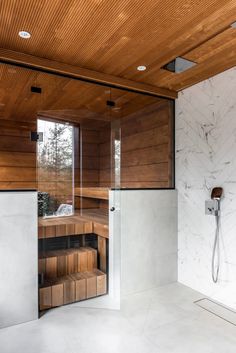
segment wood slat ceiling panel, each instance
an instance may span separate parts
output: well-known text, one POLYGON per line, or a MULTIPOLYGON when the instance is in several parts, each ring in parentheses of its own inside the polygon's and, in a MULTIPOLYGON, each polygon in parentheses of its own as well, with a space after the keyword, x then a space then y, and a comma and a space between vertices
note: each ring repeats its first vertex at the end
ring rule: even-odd
POLYGON ((205 66, 200 66, 200 77, 209 77, 232 66, 232 53, 229 49, 230 44, 235 47, 235 34, 236 30, 228 29, 231 23, 236 21, 236 0, 141 0, 137 1, 129 0, 92 0, 88 1, 82 0, 40 0, 2 0, 0 4, 1 23, 0 28, 0 47, 89 69, 165 88, 181 89, 196 82, 196 73, 193 69, 189 70, 187 82, 183 76, 163 72, 162 66, 178 56, 183 56, 194 59, 199 63, 205 62, 205 66), (23 40, 18 37, 18 31, 24 29, 32 33, 32 37, 28 40, 23 40), (141 64, 147 65, 148 70, 141 73, 136 71, 136 67, 141 64), (209 55, 214 56, 215 66, 210 65, 209 55), (224 66, 220 60, 224 56, 224 66))
POLYGON ((40 72, 5 64, 0 64, 0 118, 8 122, 9 129, 13 127, 11 121, 28 122, 32 122, 36 119, 37 115, 54 120, 61 120, 82 123, 92 119, 98 121, 97 127, 103 127, 105 121, 110 121, 116 118, 126 117, 142 109, 146 106, 156 104, 161 104, 166 101, 165 99, 108 87, 89 83, 45 73, 40 72), (31 92, 31 86, 35 86, 41 88, 41 94, 31 92), (115 106, 112 110, 106 105, 109 100, 115 101, 115 106))

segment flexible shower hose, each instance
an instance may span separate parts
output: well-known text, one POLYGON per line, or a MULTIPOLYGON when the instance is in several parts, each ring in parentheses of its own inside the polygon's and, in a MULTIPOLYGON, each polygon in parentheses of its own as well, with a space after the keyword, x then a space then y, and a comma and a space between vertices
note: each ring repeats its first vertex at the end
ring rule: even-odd
POLYGON ((220 244, 219 238, 220 234, 220 216, 218 211, 215 217, 216 221, 216 227, 214 243, 213 247, 212 262, 212 279, 214 283, 216 283, 218 282, 220 263, 220 248, 219 244, 220 244))

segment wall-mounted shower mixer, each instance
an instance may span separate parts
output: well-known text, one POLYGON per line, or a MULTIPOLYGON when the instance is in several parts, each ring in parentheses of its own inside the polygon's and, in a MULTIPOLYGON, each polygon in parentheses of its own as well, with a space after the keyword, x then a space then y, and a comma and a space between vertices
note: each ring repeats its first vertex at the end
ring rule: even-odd
POLYGON ((220 263, 220 238, 219 240, 220 234, 220 203, 223 193, 223 188, 219 187, 216 187, 212 189, 211 196, 211 200, 206 200, 205 205, 205 212, 207 215, 211 215, 215 216, 216 224, 215 236, 213 248, 212 259, 212 279, 214 283, 218 282, 220 263))

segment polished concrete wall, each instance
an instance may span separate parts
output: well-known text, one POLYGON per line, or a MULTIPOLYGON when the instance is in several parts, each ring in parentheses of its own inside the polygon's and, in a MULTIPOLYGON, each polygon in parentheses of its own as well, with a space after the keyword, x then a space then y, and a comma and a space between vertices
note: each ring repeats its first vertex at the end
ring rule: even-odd
POLYGON ((121 295, 131 294, 173 282, 177 280, 177 192, 174 190, 124 190, 120 192, 120 201, 121 213, 120 211, 121 223, 121 295))
POLYGON ((18 324, 38 318, 38 307, 37 260, 38 256, 37 249, 37 193, 29 191, 26 192, 20 191, 10 192, 0 192, 0 328, 18 324))

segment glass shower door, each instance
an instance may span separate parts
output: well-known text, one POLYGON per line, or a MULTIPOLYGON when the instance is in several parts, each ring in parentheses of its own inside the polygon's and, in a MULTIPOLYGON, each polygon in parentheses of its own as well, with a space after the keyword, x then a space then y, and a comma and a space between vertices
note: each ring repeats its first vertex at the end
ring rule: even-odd
POLYGON ((73 125, 38 119, 38 125, 37 130, 41 138, 38 142, 37 147, 38 200, 38 210, 39 216, 46 217, 55 217, 68 216, 74 214, 74 166, 74 140, 73 125))
POLYGON ((121 276, 121 190, 121 139, 120 118, 120 114, 113 110, 111 110, 111 164, 111 188, 109 192, 109 295, 112 301, 112 307, 116 309, 120 309, 121 276))

